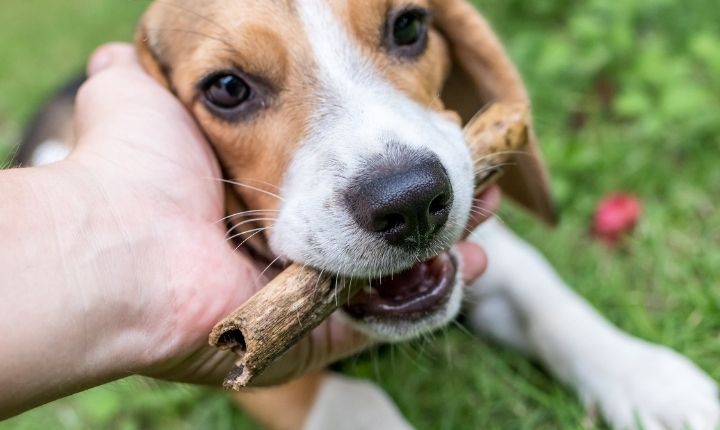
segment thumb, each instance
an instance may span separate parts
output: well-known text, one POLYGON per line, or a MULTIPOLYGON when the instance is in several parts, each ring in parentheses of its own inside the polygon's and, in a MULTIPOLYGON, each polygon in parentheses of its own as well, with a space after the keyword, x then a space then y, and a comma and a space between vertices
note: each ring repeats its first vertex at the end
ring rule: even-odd
POLYGON ((153 100, 152 88, 148 88, 151 80, 143 71, 138 61, 133 47, 129 44, 117 43, 111 43, 98 48, 92 55, 87 68, 88 78, 79 90, 76 99, 76 113, 75 117, 76 135, 81 138, 88 132, 97 128, 103 130, 110 125, 115 124, 118 116, 125 117, 130 113, 142 109, 143 105, 140 101, 153 100))
MULTIPOLYGON (((75 129, 77 138, 77 148, 83 147, 83 143, 92 140, 97 144, 113 139, 108 144, 116 146, 119 141, 124 142, 125 149, 131 149, 129 142, 139 145, 151 142, 158 152, 178 154, 180 145, 194 145, 206 142, 193 120, 180 102, 165 88, 144 71, 132 46, 124 43, 112 43, 98 48, 88 62, 88 79, 79 90, 76 99, 75 129)), ((184 152, 196 151, 198 147, 192 148, 185 147, 184 152)), ((144 147, 142 151, 147 151, 150 147, 144 147)), ((208 148, 202 148, 209 153, 208 148)))
POLYGON ((120 66, 140 68, 134 49, 131 44, 123 43, 110 43, 97 48, 88 62, 87 73, 89 77, 96 75, 107 69, 120 66))
POLYGON ((463 280, 467 286, 470 284, 482 275, 485 271, 487 267, 487 257, 483 249, 478 245, 469 241, 458 243, 454 249, 461 259, 461 264, 463 280))

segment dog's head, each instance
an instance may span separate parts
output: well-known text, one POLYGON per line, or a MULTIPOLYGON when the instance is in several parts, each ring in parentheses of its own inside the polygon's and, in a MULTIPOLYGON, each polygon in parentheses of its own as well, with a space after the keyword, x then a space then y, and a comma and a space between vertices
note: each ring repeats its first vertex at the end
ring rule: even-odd
MULTIPOLYGON (((458 310, 462 292, 455 259, 444 252, 461 237, 472 207, 474 177, 473 162, 462 138, 461 123, 488 101, 527 100, 522 83, 490 28, 467 2, 460 0, 212 0, 201 3, 189 0, 155 1, 143 19, 137 39, 140 57, 147 70, 174 93, 191 111, 215 147, 228 178, 236 182, 234 193, 254 217, 237 216, 232 224, 241 238, 261 233, 275 255, 368 286, 345 307, 346 314, 369 334, 388 339, 402 339, 446 323, 458 310)), ((532 144, 529 156, 518 156, 503 185, 507 193, 547 219, 552 217, 543 168, 532 144)))

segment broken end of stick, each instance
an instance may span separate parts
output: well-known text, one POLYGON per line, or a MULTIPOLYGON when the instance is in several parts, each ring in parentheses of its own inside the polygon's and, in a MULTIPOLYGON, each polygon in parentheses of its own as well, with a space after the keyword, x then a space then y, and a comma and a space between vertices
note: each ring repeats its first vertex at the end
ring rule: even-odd
POLYGON ((223 382, 223 388, 230 390, 239 391, 248 386, 253 378, 252 372, 248 372, 243 360, 247 350, 246 339, 242 331, 233 320, 217 325, 213 330, 209 338, 210 345, 225 351, 231 351, 238 356, 235 366, 228 374, 223 382))
POLYGON ((527 145, 530 126, 530 108, 528 104, 523 102, 499 103, 490 105, 476 115, 464 128, 464 135, 467 144, 475 158, 490 155, 505 155, 508 151, 519 150, 527 145))
POLYGON ((229 320, 217 325, 212 331, 209 337, 209 344, 222 350, 231 350, 239 354, 243 354, 247 349, 246 339, 241 329, 233 320, 229 320))
POLYGON ((292 265, 243 304, 224 320, 217 324, 209 336, 210 345, 237 355, 236 367, 226 380, 224 386, 230 389, 238 390, 253 384, 256 380, 261 380, 267 368, 311 330, 318 325, 338 307, 337 294, 351 295, 352 291, 336 286, 330 277, 306 266, 292 265))
POLYGON ((225 379, 223 383, 223 388, 228 390, 239 391, 246 387, 251 383, 252 377, 250 373, 245 371, 245 367, 242 365, 237 365, 234 369, 229 372, 225 379))
POLYGON ((477 197, 501 177, 509 159, 515 156, 524 155, 529 140, 530 126, 530 115, 529 104, 522 102, 513 103, 498 103, 490 105, 476 115, 464 128, 464 134, 466 142, 472 154, 475 167, 475 187, 477 197))

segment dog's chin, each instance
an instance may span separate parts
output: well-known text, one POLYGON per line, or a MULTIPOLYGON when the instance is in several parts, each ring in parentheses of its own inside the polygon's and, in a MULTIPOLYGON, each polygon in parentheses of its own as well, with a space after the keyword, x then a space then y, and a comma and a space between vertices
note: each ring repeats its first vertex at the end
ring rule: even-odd
POLYGON ((460 309, 463 289, 458 258, 448 252, 444 252, 394 275, 372 280, 352 280, 348 282, 363 282, 363 288, 342 309, 342 314, 354 326, 371 337, 387 341, 399 341, 411 339, 445 325, 454 319, 460 309))

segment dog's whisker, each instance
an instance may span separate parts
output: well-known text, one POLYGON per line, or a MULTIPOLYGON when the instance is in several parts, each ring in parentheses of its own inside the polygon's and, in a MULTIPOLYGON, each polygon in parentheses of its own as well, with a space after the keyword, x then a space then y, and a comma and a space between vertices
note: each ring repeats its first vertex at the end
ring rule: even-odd
POLYGON ((465 225, 460 226, 467 232, 471 234, 474 231, 472 230, 465 225))
POLYGON ((497 211, 493 211, 487 210, 487 209, 477 205, 473 205, 471 208, 471 212, 487 218, 493 218, 498 219, 501 223, 506 224, 502 217, 499 215, 497 211))
POLYGON ((314 293, 315 297, 318 293, 319 289, 319 285, 321 280, 323 276, 324 270, 320 270, 315 286, 314 291, 314 293))
POLYGON ((238 244, 234 250, 235 252, 239 250, 246 242, 250 240, 257 235, 263 232, 264 231, 268 230, 272 227, 265 227, 267 228, 262 228, 248 237, 238 244))
POLYGON ((227 184, 241 187, 256 191, 265 194, 269 196, 274 197, 281 201, 285 200, 279 195, 257 187, 239 182, 226 179, 214 178, 216 180, 227 184))
POLYGON ((465 326, 458 321, 454 320, 450 323, 452 324, 458 328, 459 328, 461 332, 467 335, 472 338, 476 338, 477 336, 466 328, 465 326))
MULTIPOLYGON (((225 236, 226 240, 231 240, 237 237, 247 233, 250 232, 256 229, 248 230, 244 231, 240 233, 234 233, 235 229, 236 229, 241 226, 239 225, 255 222, 258 220, 253 219, 243 222, 242 222, 232 228, 225 233, 225 236)), ((266 228, 264 227, 256 227, 259 228, 266 228)))
POLYGON ((496 211, 495 211, 485 208, 481 206, 475 206, 471 208, 470 207, 470 212, 475 213, 473 214, 482 215, 488 217, 494 216, 496 211))
POLYGON ((278 186, 269 182, 254 178, 231 178, 229 179, 234 181, 241 182, 245 182, 249 181, 251 182, 255 182, 262 185, 266 185, 277 190, 277 191, 281 191, 281 188, 278 186))
POLYGON ((506 150, 504 151, 493 152, 492 154, 488 154, 472 159, 473 163, 477 163, 486 159, 506 155, 521 155, 530 156, 527 152, 520 150, 506 150))
POLYGON ((265 209, 261 210, 250 210, 236 213, 228 215, 215 222, 214 225, 228 220, 232 218, 246 216, 252 214, 260 214, 277 213, 281 212, 278 210, 265 209))
POLYGON ((336 307, 339 307, 338 288, 338 284, 340 276, 339 270, 335 275, 335 279, 334 288, 335 289, 334 294, 336 307))
POLYGON ((485 213, 480 213, 479 215, 488 219, 496 219, 503 224, 507 224, 506 223, 502 217, 502 216, 497 213, 499 212, 490 212, 492 211, 485 213))
MULTIPOLYGON (((428 359, 429 357, 427 352, 426 347, 423 343, 423 334, 420 337, 410 342, 408 346, 414 350, 414 355, 421 358, 428 359)), ((414 363, 417 367, 424 370, 428 370, 426 365, 415 359, 414 363)))
POLYGON ((495 215, 495 211, 493 211, 483 208, 472 208, 470 212, 474 214, 479 215, 485 217, 490 217, 494 215, 495 215))
POLYGON ((262 272, 258 275, 257 280, 261 280, 267 271, 279 260, 280 260, 281 256, 278 256, 268 264, 262 272))
POLYGON ((231 241, 237 238, 250 233, 261 231, 269 229, 269 227, 260 227, 262 228, 257 228, 248 230, 238 233, 226 238, 226 241, 231 241))
POLYGON ((518 165, 515 163, 510 162, 506 162, 504 163, 493 164, 488 166, 484 166, 473 171, 476 176, 482 175, 481 174, 505 167, 510 167, 518 165))
POLYGON ((470 211, 472 214, 484 217, 490 217, 494 215, 495 214, 491 211, 484 210, 478 209, 471 209, 471 211, 470 211))
POLYGON ((346 287, 347 295, 346 299, 346 303, 350 303, 351 298, 351 288, 346 287))
POLYGON ((253 218, 246 220, 243 221, 233 225, 226 233, 226 235, 229 235, 239 227, 246 224, 253 223, 260 221, 275 221, 278 219, 274 218, 260 217, 262 218, 253 218))

